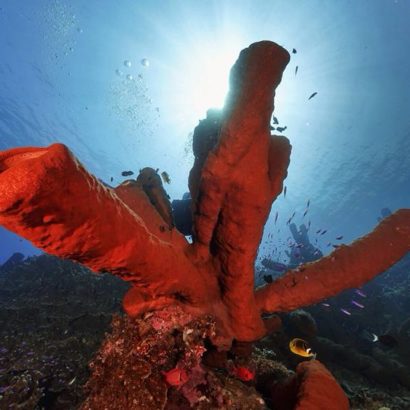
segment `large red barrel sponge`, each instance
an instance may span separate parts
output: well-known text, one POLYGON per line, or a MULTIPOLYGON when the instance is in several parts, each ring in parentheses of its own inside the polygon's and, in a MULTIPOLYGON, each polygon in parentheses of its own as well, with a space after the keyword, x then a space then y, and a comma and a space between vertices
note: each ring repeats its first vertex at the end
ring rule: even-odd
POLYGON ((296 374, 279 383, 274 384, 271 388, 271 397, 275 409, 280 410, 349 410, 349 402, 342 389, 338 383, 326 368, 316 359, 311 361, 305 361, 299 364, 296 369, 296 374))
POLYGON ((301 362, 297 367, 296 372, 296 376, 298 380, 299 387, 297 395, 297 402, 294 410, 349 410, 349 402, 342 389, 338 383, 328 370, 317 360, 301 362))

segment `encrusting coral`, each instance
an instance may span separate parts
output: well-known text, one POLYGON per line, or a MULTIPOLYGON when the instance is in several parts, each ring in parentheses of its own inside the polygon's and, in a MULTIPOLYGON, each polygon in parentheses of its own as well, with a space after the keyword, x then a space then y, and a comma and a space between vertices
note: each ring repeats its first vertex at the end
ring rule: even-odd
POLYGON ((228 372, 215 371, 201 364, 201 359, 206 349, 203 342, 214 332, 215 322, 208 316, 194 318, 178 307, 172 307, 145 314, 142 318, 121 317, 116 316, 113 321, 113 330, 104 342, 97 356, 91 363, 92 375, 86 386, 88 397, 81 406, 83 410, 104 408, 110 402, 110 409, 128 409, 132 410, 155 409, 180 410, 194 408, 200 410, 213 408, 226 409, 261 410, 266 409, 265 402, 253 386, 243 384, 238 377, 229 377, 228 372))
POLYGON ((0 223, 49 253, 78 261, 96 271, 110 272, 134 284, 122 302, 125 310, 131 317, 174 304, 193 317, 208 315, 215 319, 215 332, 211 338, 213 344, 227 350, 234 339, 243 342, 257 340, 266 334, 262 313, 290 311, 317 302, 348 288, 360 286, 395 263, 410 250, 410 209, 402 209, 384 219, 373 232, 347 246, 341 246, 328 256, 299 267, 259 289, 254 290, 254 263, 263 231, 272 203, 282 190, 290 159, 291 145, 286 137, 271 136, 269 127, 275 92, 290 57, 286 50, 271 41, 261 41, 242 51, 231 72, 229 93, 222 114, 209 111, 208 118, 199 124, 194 133, 194 153, 196 157, 189 182, 193 205, 194 241, 192 245, 174 228, 169 201, 153 169, 144 169, 137 181, 128 181, 113 189, 105 186, 89 173, 63 144, 54 144, 46 148, 17 148, 0 152, 0 223))

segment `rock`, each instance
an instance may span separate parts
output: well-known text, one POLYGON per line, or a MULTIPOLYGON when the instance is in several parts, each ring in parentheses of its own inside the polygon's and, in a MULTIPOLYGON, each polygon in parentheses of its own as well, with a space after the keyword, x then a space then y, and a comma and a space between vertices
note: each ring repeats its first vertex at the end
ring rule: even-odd
POLYGON ((21 263, 24 259, 25 257, 22 253, 16 252, 17 253, 13 253, 13 254, 4 264, 0 266, 0 272, 9 270, 14 267, 21 263))

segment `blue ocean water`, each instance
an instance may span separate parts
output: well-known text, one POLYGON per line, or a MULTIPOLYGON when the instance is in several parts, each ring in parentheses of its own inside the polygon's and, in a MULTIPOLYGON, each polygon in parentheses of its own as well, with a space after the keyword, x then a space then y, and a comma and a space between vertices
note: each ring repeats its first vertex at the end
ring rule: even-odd
MULTIPOLYGON (((410 206, 410 24, 410 2, 405 0, 313 1, 137 1, 0 0, 0 150, 21 146, 42 146, 58 141, 67 145, 92 173, 106 181, 122 182, 121 170, 137 170, 148 165, 169 173, 172 182, 167 188, 172 199, 180 198, 187 189, 187 177, 193 161, 190 142, 193 129, 209 107, 221 105, 226 91, 229 69, 241 50, 253 42, 265 39, 275 41, 289 50, 292 58, 277 92, 275 114, 293 146, 288 176, 285 182, 288 192, 274 203, 260 254, 271 254, 274 243, 282 253, 279 259, 285 261, 284 252, 289 231, 285 221, 295 212, 294 223, 311 222, 312 232, 326 228, 327 234, 318 236, 318 244, 325 254, 332 249, 326 245, 340 234, 346 244, 373 229, 382 208, 396 209, 410 206), (308 214, 302 218, 308 199, 311 201, 308 214), (277 211, 279 216, 276 225, 273 218, 277 211), (274 234, 274 240, 267 239, 267 234, 274 234)), ((29 243, 1 228, 0 235, 0 264, 17 250, 27 255, 37 252, 29 243)))

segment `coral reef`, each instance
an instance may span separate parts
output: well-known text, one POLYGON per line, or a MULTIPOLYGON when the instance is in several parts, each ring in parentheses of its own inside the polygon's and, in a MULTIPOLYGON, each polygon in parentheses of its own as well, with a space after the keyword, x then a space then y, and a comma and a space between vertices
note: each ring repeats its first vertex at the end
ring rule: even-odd
POLYGON ((266 409, 265 402, 252 386, 248 386, 232 377, 225 371, 214 371, 201 364, 201 359, 205 350, 204 341, 214 330, 215 324, 210 317, 194 318, 175 306, 147 314, 143 318, 116 317, 113 322, 113 331, 103 344, 98 355, 90 364, 93 374, 87 384, 88 396, 81 408, 86 409, 104 408, 105 403, 112 403, 112 409, 206 409, 212 408, 231 409, 266 409))
POLYGON ((97 275, 80 265, 48 255, 24 259, 21 254, 14 254, 0 269, 0 409, 31 409, 40 408, 57 410, 77 407, 84 399, 83 384, 89 379, 88 363, 95 355, 105 334, 109 329, 112 313, 120 310, 122 297, 130 285, 109 274, 97 275))
MULTIPOLYGON (((364 355, 360 363, 370 359, 371 350, 361 352, 360 347, 349 334, 350 348, 348 342, 327 354, 321 347, 323 328, 316 339, 311 332, 315 327, 309 314, 299 310, 284 318, 283 328, 279 329, 280 320, 276 315, 266 319, 275 322, 271 335, 252 348, 251 344, 235 342, 231 352, 217 352, 225 359, 209 364, 209 352, 214 353, 213 347, 186 323, 191 317, 175 309, 145 316, 145 324, 143 320, 115 317, 115 330, 104 343, 112 314, 120 313, 120 301, 129 286, 111 275, 97 275, 80 265, 47 255, 23 260, 16 255, 0 268, 0 409, 12 405, 27 408, 43 407, 50 410, 77 408, 87 399, 87 393, 92 392, 94 399, 103 387, 98 381, 114 386, 117 379, 107 381, 102 375, 108 376, 105 366, 100 360, 105 357, 110 360, 107 364, 116 375, 126 371, 122 363, 135 360, 135 365, 155 361, 155 374, 161 374, 158 384, 167 384, 166 409, 183 408, 204 395, 212 399, 225 397, 225 403, 239 407, 243 403, 261 408, 261 397, 268 408, 277 409, 281 406, 293 407, 297 396, 296 383, 288 394, 286 388, 295 373, 289 369, 296 369, 301 360, 289 352, 288 343, 291 332, 304 331, 322 363, 330 369, 349 398, 353 410, 378 410, 384 406, 394 410, 406 409, 410 404, 410 392, 401 387, 395 374, 386 369, 386 376, 377 380, 392 380, 387 384, 380 384, 367 373, 352 365, 360 354, 364 355), (129 335, 135 335, 135 343, 141 345, 142 340, 135 328, 146 330, 144 346, 150 346, 153 357, 140 355, 128 341, 129 335), (254 379, 245 382, 235 375, 234 368, 249 368, 255 375, 254 379), (159 350, 152 347, 169 346, 175 346, 167 352, 168 366, 156 361, 159 350), (196 358, 190 363, 181 360, 193 346, 198 354, 203 354, 200 368, 196 358), (126 338, 116 353, 107 354, 107 343, 126 338), (91 390, 83 391, 83 385, 89 380, 91 390), (94 357, 90 375, 87 363, 94 357), (179 386, 181 380, 189 381, 186 387, 179 386), (171 383, 166 382, 168 373, 172 376, 171 383), (277 396, 280 391, 284 398, 280 401, 277 396), (178 317, 172 316, 172 311, 178 313, 178 317)), ((337 317, 310 307, 321 324, 323 315, 327 314, 326 330, 332 322, 344 331, 337 317)), ((212 321, 194 320, 190 323, 204 324, 202 334, 207 334, 213 325, 212 321)), ((132 391, 131 387, 140 381, 133 380, 121 387, 120 392, 132 391)), ((192 406, 208 406, 210 402, 203 399, 192 406)), ((376 317, 376 324, 387 320, 381 315, 376 317)), ((384 354, 391 358, 394 351, 385 349, 384 354)), ((378 363, 379 372, 383 375, 383 366, 378 363)))
MULTIPOLYGON (((291 147, 285 136, 270 136, 269 125, 274 106, 274 94, 289 59, 287 51, 272 42, 264 41, 252 45, 241 53, 231 72, 229 93, 222 113, 211 111, 195 130, 193 141, 195 161, 189 180, 193 209, 194 241, 191 246, 174 227, 170 204, 159 177, 153 169, 143 169, 136 181, 128 181, 114 189, 105 186, 89 173, 63 144, 54 144, 47 148, 18 148, 0 152, 0 223, 51 254, 77 261, 96 271, 112 273, 133 284, 124 299, 124 309, 131 316, 136 317, 148 311, 176 305, 193 318, 212 317, 215 322, 215 331, 210 336, 213 344, 223 349, 229 349, 233 339, 242 342, 258 340, 267 333, 262 313, 285 312, 318 302, 345 289, 361 285, 394 264, 410 250, 410 209, 402 209, 384 219, 373 232, 349 245, 340 246, 329 256, 294 269, 262 288, 254 290, 254 263, 264 226, 273 201, 281 191, 289 162, 291 147)), ((309 378, 326 372, 308 367, 301 372, 302 386, 310 385, 309 378)), ((137 362, 142 379, 147 371, 144 363, 137 362)))

